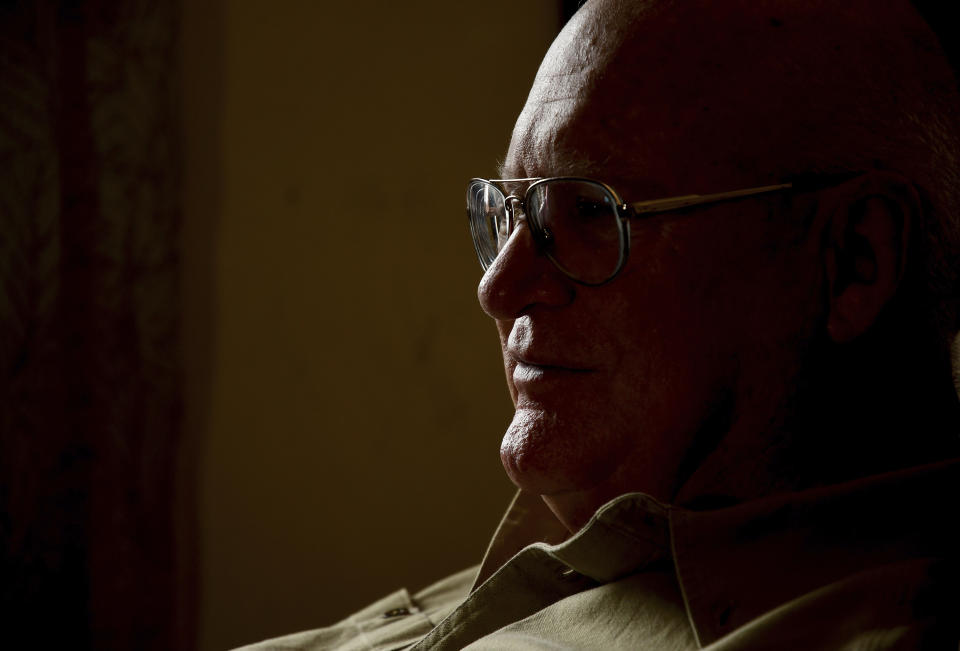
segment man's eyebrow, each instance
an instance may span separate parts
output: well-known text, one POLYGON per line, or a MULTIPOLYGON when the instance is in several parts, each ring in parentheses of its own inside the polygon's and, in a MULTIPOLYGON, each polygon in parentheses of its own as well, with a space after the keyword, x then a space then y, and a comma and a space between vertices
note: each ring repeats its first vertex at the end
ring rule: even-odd
POLYGON ((507 168, 505 163, 506 162, 502 161, 497 164, 497 178, 511 178, 507 173, 507 168))
MULTIPOLYGON (((552 166, 547 174, 539 174, 534 176, 585 176, 590 177, 595 174, 598 166, 581 159, 563 163, 552 166)), ((510 168, 504 163, 500 163, 497 167, 497 178, 525 178, 531 175, 510 168)))
POLYGON ((579 150, 574 150, 568 152, 552 165, 549 170, 534 170, 539 173, 529 174, 527 170, 521 170, 510 167, 505 160, 498 161, 496 179, 549 176, 573 176, 595 178, 603 176, 611 158, 609 155, 600 160, 579 150))

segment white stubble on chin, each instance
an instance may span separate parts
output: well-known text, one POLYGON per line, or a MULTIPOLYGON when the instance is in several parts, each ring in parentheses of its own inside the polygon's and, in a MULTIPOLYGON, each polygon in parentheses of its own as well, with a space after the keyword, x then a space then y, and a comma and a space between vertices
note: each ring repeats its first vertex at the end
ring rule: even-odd
POLYGON ((514 416, 503 437, 500 449, 501 460, 509 477, 518 487, 528 491, 542 492, 544 481, 551 483, 544 475, 544 470, 548 467, 551 454, 551 433, 555 431, 558 419, 556 414, 545 409, 542 405, 532 404, 522 400, 518 403, 514 416))

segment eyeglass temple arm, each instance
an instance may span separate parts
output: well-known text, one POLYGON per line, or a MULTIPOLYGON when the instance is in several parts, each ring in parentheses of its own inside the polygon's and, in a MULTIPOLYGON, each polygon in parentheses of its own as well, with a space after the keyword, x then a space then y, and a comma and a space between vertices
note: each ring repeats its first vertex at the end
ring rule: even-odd
POLYGON ((669 211, 691 206, 715 202, 789 189, 794 185, 790 183, 779 184, 712 194, 702 195, 695 194, 669 198, 636 202, 629 205, 636 214, 669 211))

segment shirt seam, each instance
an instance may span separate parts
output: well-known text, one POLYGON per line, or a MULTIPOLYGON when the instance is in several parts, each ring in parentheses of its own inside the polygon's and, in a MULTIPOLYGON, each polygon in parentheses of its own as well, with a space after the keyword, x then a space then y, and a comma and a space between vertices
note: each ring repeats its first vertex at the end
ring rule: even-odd
POLYGON ((677 551, 677 537, 675 533, 675 515, 676 511, 671 509, 668 515, 668 525, 670 548, 670 552, 673 559, 675 573, 689 624, 692 630, 698 648, 703 648, 703 643, 701 639, 700 632, 693 615, 693 611, 687 591, 683 575, 681 571, 680 560, 677 551))

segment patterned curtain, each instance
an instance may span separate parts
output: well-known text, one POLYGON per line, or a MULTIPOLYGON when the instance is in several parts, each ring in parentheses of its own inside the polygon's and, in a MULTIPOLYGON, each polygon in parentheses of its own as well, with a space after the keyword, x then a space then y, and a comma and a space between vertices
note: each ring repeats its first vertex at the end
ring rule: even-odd
POLYGON ((0 648, 164 649, 193 647, 191 460, 179 435, 178 265, 177 4, 168 0, 64 1, 0 1, 0 648))

